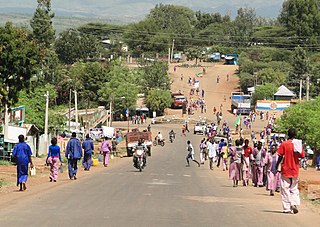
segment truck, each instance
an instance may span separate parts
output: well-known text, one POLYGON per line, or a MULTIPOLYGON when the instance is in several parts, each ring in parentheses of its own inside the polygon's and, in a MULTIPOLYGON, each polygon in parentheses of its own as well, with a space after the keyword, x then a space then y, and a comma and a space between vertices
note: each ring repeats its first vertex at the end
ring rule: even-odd
POLYGON ((236 109, 237 111, 237 113, 244 114, 249 114, 251 110, 251 97, 250 95, 246 95, 242 92, 232 92, 231 95, 231 111, 233 114, 236 109))
POLYGON ((150 131, 142 131, 140 132, 137 128, 126 134, 126 145, 127 155, 128 157, 132 156, 134 152, 133 149, 138 143, 140 139, 142 139, 144 140, 144 144, 147 148, 147 155, 150 156, 151 156, 152 137, 152 135, 150 131))
POLYGON ((173 100, 173 102, 171 107, 174 109, 178 108, 177 109, 181 108, 179 109, 183 108, 183 105, 186 101, 186 97, 181 93, 174 93, 172 94, 171 95, 171 96, 173 100))

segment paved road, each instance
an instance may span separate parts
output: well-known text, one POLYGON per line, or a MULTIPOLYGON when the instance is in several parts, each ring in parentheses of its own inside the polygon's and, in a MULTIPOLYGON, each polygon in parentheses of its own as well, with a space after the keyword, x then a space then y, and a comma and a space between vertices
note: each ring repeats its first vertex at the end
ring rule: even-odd
MULTIPOLYGON (((190 167, 185 167, 185 144, 186 138, 178 136, 177 140, 172 144, 168 144, 163 148, 157 147, 153 149, 153 155, 148 160, 148 167, 142 172, 137 172, 132 166, 130 158, 123 159, 115 165, 104 169, 97 173, 89 173, 75 181, 64 180, 67 183, 47 189, 43 192, 31 193, 36 190, 31 188, 24 192, 29 194, 25 199, 20 198, 1 206, 0 211, 0 226, 115 226, 249 226, 318 226, 319 215, 310 211, 304 205, 298 215, 286 215, 281 213, 280 195, 269 197, 265 189, 251 187, 247 188, 241 187, 235 188, 231 187, 232 183, 227 178, 227 173, 216 169, 210 172, 207 163, 199 168, 194 162, 190 167)), ((188 138, 197 145, 202 136, 190 136, 188 138)))

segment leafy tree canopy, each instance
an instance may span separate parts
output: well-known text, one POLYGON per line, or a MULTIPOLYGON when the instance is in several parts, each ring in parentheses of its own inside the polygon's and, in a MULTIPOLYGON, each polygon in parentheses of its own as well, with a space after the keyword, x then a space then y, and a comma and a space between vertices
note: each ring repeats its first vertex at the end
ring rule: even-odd
POLYGON ((51 0, 37 0, 38 4, 37 8, 30 23, 31 26, 33 30, 33 34, 34 36, 38 41, 40 45, 46 47, 44 48, 49 48, 54 41, 55 39, 55 31, 53 27, 52 20, 55 14, 51 12, 51 0))
POLYGON ((14 27, 11 23, 7 23, 4 27, 0 27, 0 82, 6 91, 9 89, 9 93, 3 94, 2 95, 7 98, 9 102, 13 103, 17 102, 18 98, 17 94, 21 90, 29 86, 31 77, 36 74, 36 70, 39 63, 39 52, 35 41, 30 38, 29 33, 26 29, 14 27))
POLYGON ((152 89, 150 90, 149 90, 147 95, 146 102, 147 106, 150 110, 155 111, 159 114, 163 114, 164 110, 169 107, 172 103, 173 99, 172 101, 170 90, 152 89))

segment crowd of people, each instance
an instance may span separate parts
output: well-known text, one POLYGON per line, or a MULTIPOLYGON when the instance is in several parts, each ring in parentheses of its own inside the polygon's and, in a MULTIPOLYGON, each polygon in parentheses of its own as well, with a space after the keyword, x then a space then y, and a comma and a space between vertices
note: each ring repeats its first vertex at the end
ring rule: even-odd
POLYGON ((272 125, 268 125, 265 129, 267 136, 265 141, 263 134, 259 141, 252 140, 253 147, 250 146, 250 140, 241 138, 237 139, 233 143, 231 139, 225 134, 226 138, 222 138, 218 140, 214 137, 203 138, 199 144, 200 156, 200 163, 194 158, 194 149, 189 140, 187 146, 188 153, 187 158, 187 166, 189 166, 189 159, 193 160, 199 166, 209 159, 209 168, 213 171, 215 164, 218 169, 222 163, 223 171, 229 171, 229 179, 233 181, 233 187, 238 187, 241 181, 244 188, 251 184, 255 187, 266 187, 271 197, 277 192, 281 192, 283 208, 283 213, 298 213, 297 207, 300 203, 298 185, 299 159, 304 158, 305 154, 301 140, 295 139, 296 135, 296 130, 292 128, 288 130, 288 139, 286 139, 274 136, 270 136, 269 129, 272 125))
MULTIPOLYGON (((82 142, 77 138, 77 134, 73 132, 70 139, 67 144, 64 156, 67 158, 68 169, 68 173, 70 180, 77 180, 78 165, 78 161, 82 158, 82 164, 85 171, 89 171, 92 165, 92 156, 94 152, 94 144, 88 133, 85 138, 82 142)), ((31 149, 29 145, 25 143, 25 139, 23 135, 18 135, 19 142, 14 148, 12 155, 13 159, 17 165, 17 185, 21 188, 18 190, 23 191, 27 189, 26 184, 28 178, 29 170, 29 162, 30 164, 30 168, 33 168, 32 155, 31 149)), ((58 180, 59 168, 62 173, 62 165, 63 161, 60 148, 57 143, 57 138, 51 138, 51 144, 48 149, 48 154, 46 159, 46 163, 50 166, 49 181, 52 182, 56 182, 58 180)), ((109 154, 116 149, 116 145, 115 140, 105 137, 104 138, 99 149, 101 154, 103 158, 103 163, 104 167, 107 167, 109 163, 109 154)))

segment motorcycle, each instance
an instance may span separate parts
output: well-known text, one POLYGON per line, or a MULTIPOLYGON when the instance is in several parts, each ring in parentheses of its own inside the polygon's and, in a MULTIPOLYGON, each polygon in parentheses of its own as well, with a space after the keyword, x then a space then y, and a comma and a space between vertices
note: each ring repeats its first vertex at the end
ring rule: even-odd
POLYGON ((173 134, 169 134, 169 139, 171 143, 173 143, 175 139, 175 135, 173 134))
POLYGON ((153 142, 154 147, 155 146, 160 145, 163 147, 165 144, 165 139, 159 140, 158 140, 157 136, 153 142))
POLYGON ((135 149, 134 158, 134 167, 138 169, 141 173, 142 169, 144 169, 145 165, 145 156, 144 158, 145 153, 143 149, 137 149, 136 151, 135 149))

